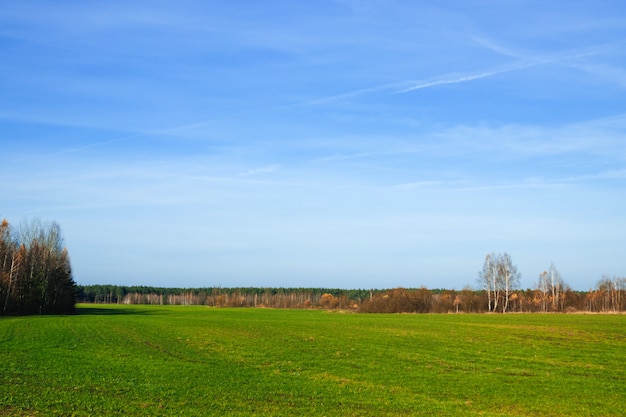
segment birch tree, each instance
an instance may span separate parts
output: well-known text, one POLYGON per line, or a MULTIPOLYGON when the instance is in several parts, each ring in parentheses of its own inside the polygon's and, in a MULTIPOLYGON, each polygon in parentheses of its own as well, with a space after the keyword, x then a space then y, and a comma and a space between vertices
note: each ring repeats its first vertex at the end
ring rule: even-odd
POLYGON ((497 310, 501 294, 502 285, 501 284, 501 278, 498 273, 498 264, 500 255, 493 253, 486 255, 482 271, 479 274, 479 282, 482 288, 486 290, 488 301, 488 311, 491 312, 497 310))
POLYGON ((559 311, 563 309, 564 301, 564 295, 569 287, 564 282, 554 263, 551 263, 550 268, 539 275, 539 279, 536 288, 542 293, 541 308, 542 311, 548 311, 548 306, 553 311, 559 311))
POLYGON ((565 289, 565 285, 563 280, 560 274, 553 263, 551 263, 549 270, 550 281, 552 297, 551 299, 552 305, 553 310, 560 310, 562 305, 562 300, 565 289))
POLYGON ((507 311, 511 292, 519 286, 520 275, 517 270, 517 268, 512 262, 510 255, 505 252, 504 254, 497 254, 493 253, 486 255, 485 261, 482 270, 479 274, 479 282, 482 288, 487 291, 488 303, 488 312, 497 311, 500 304, 504 314, 507 311))
POLYGON ((509 254, 505 252, 500 258, 498 264, 498 275, 500 276, 500 280, 503 284, 504 288, 504 302, 502 306, 502 312, 506 313, 509 303, 510 296, 512 291, 513 290, 519 287, 520 275, 516 267, 513 263, 509 254))
POLYGON ((602 310, 609 310, 618 311, 623 309, 622 304, 623 304, 622 295, 626 282, 626 278, 615 277, 611 278, 608 274, 604 274, 601 279, 597 284, 597 290, 602 297, 602 310))
POLYGON ((38 221, 23 222, 14 238, 7 220, 0 223, 0 305, 2 314, 63 313, 73 311, 75 302, 75 285, 72 276, 68 252, 63 246, 62 232, 58 224, 50 223, 45 225, 38 221))
POLYGON ((10 300, 14 272, 16 271, 17 261, 17 244, 12 235, 9 223, 4 219, 0 224, 0 310, 2 313, 6 313, 10 300))
POLYGON ((491 264, 491 255, 487 254, 484 262, 482 271, 479 272, 479 279, 478 279, 480 287, 484 289, 487 293, 488 305, 488 311, 491 312, 492 310, 491 292, 492 286, 492 282, 493 278, 491 264))
POLYGON ((541 309, 542 312, 547 312, 550 289, 550 279, 547 271, 543 271, 540 275, 537 283, 536 288, 540 293, 540 297, 541 309))

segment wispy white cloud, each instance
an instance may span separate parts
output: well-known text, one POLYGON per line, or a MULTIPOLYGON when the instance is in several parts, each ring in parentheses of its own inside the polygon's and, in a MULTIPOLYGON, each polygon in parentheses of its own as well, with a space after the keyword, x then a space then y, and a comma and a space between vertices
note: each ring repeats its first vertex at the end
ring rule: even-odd
MULTIPOLYGON (((607 163, 612 162, 626 161, 626 144, 623 139, 626 129, 626 114, 609 117, 551 126, 536 124, 508 123, 504 124, 486 123, 423 127, 411 135, 394 136, 363 135, 360 141, 351 138, 337 137, 336 142, 342 144, 342 149, 310 160, 310 164, 340 163, 346 161, 366 161, 371 164, 387 164, 396 162, 402 158, 444 158, 443 163, 450 158, 470 158, 477 162, 482 161, 486 163, 505 160, 533 160, 537 158, 551 158, 555 164, 559 163, 561 156, 580 156, 589 164, 603 160, 607 163)), ((416 169, 415 165, 407 169, 416 169)))
POLYGON ((149 136, 153 136, 174 135, 179 134, 201 127, 207 126, 211 121, 204 121, 202 122, 188 124, 162 129, 147 130, 142 132, 117 137, 109 140, 90 143, 83 145, 56 151, 51 153, 50 155, 56 155, 79 152, 98 147, 110 145, 120 142, 128 141, 139 138, 149 136))
POLYGON ((521 62, 507 66, 479 72, 471 73, 447 74, 429 79, 416 81, 408 80, 400 82, 387 84, 355 90, 344 93, 309 101, 307 104, 312 105, 319 105, 375 93, 402 94, 411 92, 417 90, 451 84, 463 83, 493 76, 504 73, 523 69, 538 64, 534 63, 521 62))
POLYGON ((626 168, 620 169, 604 171, 584 175, 580 175, 565 177, 553 177, 547 178, 535 176, 525 178, 515 181, 495 181, 492 179, 479 179, 481 178, 451 180, 447 179, 443 180, 424 180, 393 185, 391 188, 401 190, 425 189, 452 192, 497 191, 513 190, 554 189, 574 186, 577 184, 593 181, 612 180, 621 180, 626 179, 626 168))
POLYGON ((89 128, 106 129, 115 130, 100 124, 90 123, 83 120, 73 119, 74 118, 56 117, 49 114, 38 114, 25 112, 21 112, 4 110, 0 110, 0 121, 11 121, 23 123, 37 124, 73 128, 89 128))
POLYGON ((598 54, 601 51, 597 48, 589 48, 539 55, 525 55, 517 53, 503 47, 492 44, 483 43, 492 49, 500 53, 517 59, 517 61, 510 64, 476 73, 454 74, 444 76, 429 80, 415 82, 412 86, 396 91, 396 93, 406 93, 425 88, 434 87, 442 85, 460 83, 472 81, 495 76, 500 74, 522 70, 537 66, 560 62, 565 62, 598 54))
POLYGON ((536 124, 514 124, 492 125, 485 124, 452 126, 433 131, 429 135, 437 139, 440 146, 432 150, 436 152, 446 152, 456 154, 469 152, 486 153, 497 152, 500 158, 525 158, 541 156, 552 156, 570 154, 604 155, 613 158, 626 159, 626 145, 623 140, 623 136, 626 129, 626 118, 623 114, 615 116, 552 126, 547 126, 536 124))
POLYGON ((462 74, 453 74, 440 77, 431 80, 411 82, 407 82, 407 84, 413 84, 408 87, 397 90, 393 93, 400 94, 408 93, 416 90, 450 84, 457 84, 477 80, 494 76, 500 74, 523 69, 539 64, 533 63, 525 63, 523 62, 503 67, 481 72, 462 74))
POLYGON ((442 188, 446 187, 457 186, 460 184, 468 183, 468 180, 460 180, 424 180, 393 185, 392 189, 393 188, 403 189, 422 188, 442 188))
POLYGON ((403 85, 403 83, 395 83, 391 84, 387 84, 355 90, 335 95, 312 100, 305 103, 308 105, 320 105, 332 102, 348 99, 355 97, 372 93, 392 91, 397 89, 403 85))
POLYGON ((373 157, 378 156, 385 153, 389 153, 389 151, 379 151, 375 152, 364 152, 341 154, 334 154, 322 157, 316 158, 311 161, 313 163, 325 163, 335 161, 343 161, 355 159, 360 159, 373 157))
MULTIPOLYGON (((319 105, 331 102, 349 99, 359 96, 378 93, 403 94, 422 89, 474 81, 495 76, 506 73, 518 71, 538 66, 557 63, 570 64, 575 60, 599 54, 606 51, 606 46, 600 46, 555 52, 544 54, 532 53, 534 54, 520 52, 508 47, 482 37, 474 37, 477 43, 499 54, 515 59, 514 62, 481 71, 445 74, 422 80, 407 80, 359 89, 310 101, 306 104, 313 105, 319 105)), ((602 70, 598 67, 597 71, 602 70)))
MULTIPOLYGON (((139 2, 72 3, 14 2, 0 10, 0 38, 14 52, 0 62, 0 122, 6 159, 0 166, 4 187, 1 215, 53 217, 63 225, 74 248, 77 278, 99 280, 118 275, 132 285, 137 278, 170 282, 172 276, 197 276, 206 285, 214 276, 247 279, 252 285, 277 276, 291 284, 372 274, 381 286, 390 275, 414 278, 416 272, 435 277, 458 276, 461 287, 483 253, 495 246, 539 255, 570 251, 572 240, 581 248, 595 247, 593 267, 572 261, 572 269, 585 269, 618 265, 619 256, 606 256, 623 250, 621 193, 626 179, 626 117, 620 113, 620 94, 626 82, 623 66, 623 21, 604 26, 618 6, 563 7, 547 5, 547 13, 537 14, 533 7, 492 3, 489 8, 460 4, 354 1, 351 8, 336 2, 250 4, 245 8, 230 4, 139 2), (594 243, 611 242, 610 252, 594 243), (450 258, 455 269, 440 268, 450 258), (169 262, 172 269, 149 267, 169 262), (489 35, 471 37, 478 29, 489 35), (573 27, 593 21, 593 27, 573 27)), ((520 263, 530 276, 536 267, 520 263)))
POLYGON ((525 60, 529 58, 528 54, 522 53, 508 46, 487 37, 483 35, 475 35, 471 37, 472 41, 481 46, 500 55, 521 60, 525 60))
POLYGON ((573 176, 561 179, 562 182, 567 183, 581 182, 599 180, 617 180, 626 179, 626 168, 622 169, 609 170, 601 172, 590 174, 573 176))
POLYGON ((349 99, 360 96, 376 93, 403 94, 411 92, 416 90, 450 84, 454 84, 472 81, 493 76, 504 73, 522 69, 536 64, 524 63, 520 63, 504 67, 475 73, 455 74, 450 74, 426 80, 412 81, 404 81, 396 83, 387 84, 355 90, 344 93, 313 100, 306 103, 309 105, 320 105, 332 102, 349 99))
POLYGON ((594 63, 591 64, 587 63, 577 63, 573 64, 570 64, 571 67, 591 74, 599 80, 616 84, 623 88, 626 88, 626 71, 622 68, 613 65, 594 63))
POLYGON ((544 63, 567 62, 574 60, 608 53, 614 50, 616 44, 605 44, 569 49, 558 51, 545 52, 529 51, 506 44, 500 41, 489 38, 483 35, 476 35, 471 38, 475 43, 500 55, 522 61, 539 64, 544 63))
POLYGON ((519 189, 554 189, 573 186, 577 184, 593 181, 612 180, 621 180, 626 179, 626 168, 622 169, 610 170, 583 175, 578 175, 566 177, 540 177, 536 176, 525 178, 518 181, 500 182, 496 182, 489 180, 482 180, 434 181, 427 181, 414 183, 416 187, 413 187, 413 183, 399 185, 395 188, 435 187, 449 190, 464 191, 512 190, 519 189))
POLYGON ((603 56, 608 57, 616 55, 621 55, 624 48, 623 42, 603 44, 587 47, 547 54, 535 52, 526 51, 513 47, 483 36, 476 36, 472 38, 476 43, 500 55, 524 61, 535 65, 552 63, 586 72, 595 76, 599 79, 620 85, 622 87, 626 87, 626 72, 620 67, 600 62, 588 62, 587 58, 603 56))
POLYGON ((273 165, 269 165, 257 168, 252 169, 239 173, 238 176, 243 177, 255 176, 261 174, 266 174, 275 172, 279 170, 280 169, 280 165, 276 164, 271 164, 273 165))

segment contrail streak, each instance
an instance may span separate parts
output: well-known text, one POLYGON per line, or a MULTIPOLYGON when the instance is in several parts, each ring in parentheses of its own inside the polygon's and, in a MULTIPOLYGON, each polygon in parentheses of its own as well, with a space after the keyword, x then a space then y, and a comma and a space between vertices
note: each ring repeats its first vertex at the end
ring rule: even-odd
MULTIPOLYGON (((581 58, 596 54, 601 51, 596 48, 590 48, 581 50, 563 52, 541 56, 527 57, 517 56, 510 52, 505 55, 518 57, 518 62, 505 66, 475 73, 459 74, 450 74, 425 80, 417 81, 407 81, 376 86, 356 90, 308 102, 309 105, 318 105, 350 98, 372 93, 381 92, 389 92, 392 94, 402 94, 422 89, 451 84, 463 83, 490 77, 505 73, 517 71, 533 67, 551 63, 581 58)), ((494 49, 493 45, 488 47, 494 49)))
POLYGON ((146 131, 119 137, 105 141, 95 142, 81 146, 71 148, 54 152, 50 155, 57 155, 69 153, 78 152, 97 147, 109 145, 114 143, 126 141, 146 136, 155 135, 166 135, 180 131, 202 126, 207 125, 210 121, 206 121, 157 130, 146 131))

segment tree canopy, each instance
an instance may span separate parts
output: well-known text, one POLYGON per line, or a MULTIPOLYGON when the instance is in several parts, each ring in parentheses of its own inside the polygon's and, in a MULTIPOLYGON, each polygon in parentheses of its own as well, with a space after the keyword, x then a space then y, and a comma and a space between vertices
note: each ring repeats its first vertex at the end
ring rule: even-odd
POLYGON ((74 312, 76 287, 72 274, 68 251, 63 245, 63 239, 60 226, 54 222, 44 224, 39 221, 24 222, 16 231, 5 218, 0 224, 0 314, 59 314, 74 312))

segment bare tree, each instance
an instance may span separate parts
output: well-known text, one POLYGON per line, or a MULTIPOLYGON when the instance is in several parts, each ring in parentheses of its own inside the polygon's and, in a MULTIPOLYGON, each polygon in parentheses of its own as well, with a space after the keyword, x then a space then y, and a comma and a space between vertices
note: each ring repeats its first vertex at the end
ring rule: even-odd
POLYGON ((563 295, 565 285, 562 278, 560 274, 553 263, 551 263, 548 273, 550 277, 550 281, 552 297, 551 299, 552 305, 553 310, 559 310, 562 304, 562 293, 563 295))
POLYGON ((624 297, 623 297, 622 293, 626 287, 626 278, 615 278, 615 286, 617 290, 617 308, 620 310, 624 310, 623 301, 624 297))
POLYGON ((498 275, 500 276, 500 280, 503 284, 505 293, 504 298, 504 302, 502 306, 502 312, 506 313, 509 303, 510 296, 512 291, 513 290, 519 287, 520 275, 516 267, 512 262, 510 255, 505 252, 500 258, 498 264, 498 275))
POLYGON ((622 293, 626 284, 626 279, 615 276, 611 278, 608 274, 604 274, 601 279, 597 284, 597 291, 601 298, 602 301, 601 310, 608 310, 619 311, 623 309, 622 304, 622 293))
POLYGON ((540 293, 540 297, 541 311, 546 313, 548 309, 548 300, 549 296, 548 295, 550 291, 550 280, 549 275, 547 271, 543 271, 540 275, 537 283, 536 288, 540 293))
POLYGON ((504 254, 497 254, 493 253, 486 256, 482 271, 479 274, 479 282, 483 288, 487 291, 488 301, 488 311, 496 311, 499 305, 501 305, 503 314, 507 311, 510 297, 513 290, 519 286, 520 275, 509 254, 505 252, 504 254))
POLYGON ((550 268, 540 274, 536 289, 541 292, 541 310, 545 312, 549 307, 554 311, 562 310, 564 302, 564 294, 568 287, 564 282, 560 274, 553 263, 551 263, 550 268))
POLYGON ((72 276, 68 252, 63 246, 62 231, 57 223, 42 224, 39 220, 27 222, 23 222, 15 235, 11 231, 7 221, 0 223, 0 299, 2 314, 13 313, 25 314, 40 313, 54 313, 69 312, 74 309, 75 285, 72 276))
POLYGON ((18 259, 17 243, 12 235, 9 223, 4 219, 0 224, 0 300, 1 312, 5 314, 9 306, 13 283, 14 272, 16 272, 18 259))
POLYGON ((486 255, 482 271, 479 274, 479 283, 482 289, 486 289, 488 301, 488 312, 495 311, 498 305, 498 301, 501 287, 498 282, 497 263, 497 257, 499 256, 493 253, 486 255))

